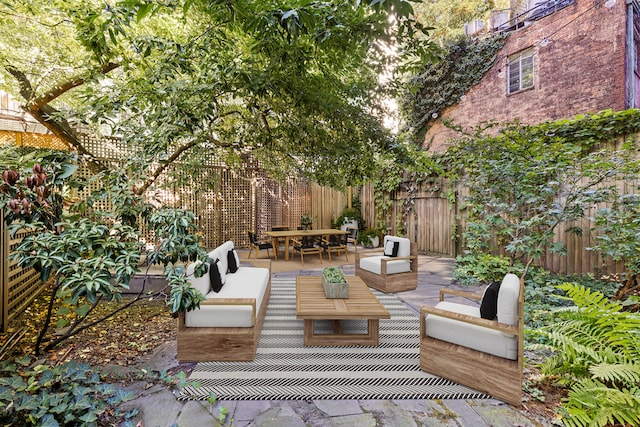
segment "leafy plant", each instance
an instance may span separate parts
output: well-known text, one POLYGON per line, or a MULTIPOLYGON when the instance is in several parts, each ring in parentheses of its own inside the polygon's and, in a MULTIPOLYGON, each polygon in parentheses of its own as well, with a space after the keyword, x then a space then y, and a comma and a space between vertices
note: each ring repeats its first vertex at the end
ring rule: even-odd
POLYGON ((368 228, 359 233, 357 241, 364 246, 368 246, 372 244, 371 242, 373 238, 379 237, 378 236, 378 231, 372 228, 368 228))
POLYGON ((345 283, 346 281, 342 270, 336 267, 325 267, 322 271, 323 276, 328 283, 345 283))
POLYGON ((313 219, 311 215, 307 213, 304 213, 301 217, 300 221, 300 225, 303 227, 309 227, 312 225, 313 221, 313 219))
MULTIPOLYGON (((555 232, 560 224, 584 218, 586 211, 594 205, 614 199, 617 194, 615 180, 627 176, 627 169, 635 162, 630 158, 632 150, 609 151, 592 149, 592 140, 578 140, 562 134, 563 123, 557 122, 553 128, 559 131, 553 132, 549 123, 539 127, 514 124, 504 125, 499 136, 485 136, 485 128, 478 129, 476 134, 464 138, 448 155, 452 163, 451 176, 470 191, 464 202, 468 215, 468 227, 463 234, 471 244, 470 250, 479 252, 505 250, 513 260, 538 259, 545 253, 567 253, 562 241, 556 239, 555 232)), ((579 234, 583 231, 576 227, 567 227, 568 232, 579 234)))
POLYGON ((616 292, 615 299, 624 300, 631 296, 635 295, 640 287, 640 241, 639 237, 640 223, 640 194, 628 194, 618 197, 609 207, 601 209, 596 213, 594 220, 594 229, 597 230, 596 243, 591 249, 600 251, 614 260, 624 262, 625 271, 621 278, 622 284, 616 292))
POLYGON ((471 285, 481 283, 501 282, 506 273, 512 273, 520 275, 525 267, 520 263, 513 265, 509 258, 502 256, 496 256, 484 253, 473 254, 457 257, 453 272, 453 276, 461 285, 471 285))
POLYGON ((621 303, 609 301, 603 294, 572 283, 566 283, 557 287, 566 292, 575 304, 575 310, 566 310, 559 313, 560 320, 542 328, 531 331, 532 335, 541 338, 545 343, 530 346, 532 350, 544 351, 550 354, 540 366, 542 374, 557 385, 570 388, 567 400, 560 410, 565 426, 603 426, 617 423, 633 426, 640 426, 640 367, 636 362, 640 356, 640 314, 623 311, 621 303))
POLYGON ((359 227, 362 227, 364 222, 359 208, 354 207, 350 208, 344 208, 339 216, 335 220, 333 224, 335 228, 340 228, 344 223, 352 220, 356 220, 359 227))
POLYGON ((39 425, 43 426, 76 425, 96 426, 111 422, 122 421, 133 416, 136 412, 124 414, 117 410, 118 405, 133 398, 132 393, 102 382, 101 376, 87 365, 73 362, 58 366, 32 365, 32 360, 27 357, 10 362, 4 360, 0 365, 0 422, 4 425, 39 425), (110 415, 110 409, 115 408, 114 417, 110 415))
MULTIPOLYGON (((128 289, 131 278, 137 271, 140 264, 143 236, 136 222, 145 219, 151 235, 155 236, 154 249, 149 253, 150 264, 157 263, 165 265, 168 284, 171 290, 168 300, 174 314, 196 308, 204 297, 188 285, 181 263, 208 259, 205 250, 200 247, 194 215, 183 210, 162 208, 153 209, 131 190, 132 182, 120 171, 98 174, 104 184, 86 198, 73 202, 63 197, 69 188, 80 187, 83 182, 75 178, 74 155, 45 152, 31 156, 28 170, 6 169, 2 175, 0 207, 12 233, 22 228, 32 231, 19 242, 11 256, 21 268, 37 270, 44 285, 50 281, 53 288, 44 323, 35 345, 36 356, 40 354, 43 346, 46 351, 65 340, 133 305, 155 297, 166 297, 164 290, 148 295, 143 286, 137 295, 107 314, 92 316, 93 311, 103 301, 121 301, 123 290, 128 289), (57 315, 57 328, 64 328, 60 335, 52 334, 49 328, 57 315), (64 209, 65 205, 71 205, 71 211, 64 209)), ((202 275, 206 268, 205 264, 196 269, 195 275, 202 275)))

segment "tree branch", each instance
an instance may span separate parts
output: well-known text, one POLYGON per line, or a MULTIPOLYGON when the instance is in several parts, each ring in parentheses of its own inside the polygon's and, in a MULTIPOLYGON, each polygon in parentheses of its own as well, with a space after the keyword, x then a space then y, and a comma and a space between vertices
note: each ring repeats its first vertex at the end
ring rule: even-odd
MULTIPOLYGON (((83 84, 86 79, 79 77, 73 78, 68 81, 61 84, 41 96, 36 98, 32 85, 25 73, 11 65, 5 65, 5 69, 16 79, 19 85, 21 95, 24 99, 25 103, 22 107, 25 112, 29 114, 46 128, 81 154, 86 156, 91 159, 94 159, 93 154, 88 151, 81 142, 79 134, 76 131, 65 119, 59 116, 59 111, 50 105, 49 103, 66 92, 83 84)), ((120 64, 110 63, 101 65, 99 73, 104 74, 118 67, 120 64)), ((105 166, 94 160, 89 161, 95 170, 104 170, 105 166)))
POLYGON ((180 147, 170 156, 158 166, 158 167, 145 181, 140 187, 134 189, 134 193, 137 195, 142 195, 172 163, 178 159, 180 155, 194 147, 198 144, 198 140, 195 139, 190 142, 180 147))
MULTIPOLYGON (((29 108, 40 108, 72 89, 82 85, 87 81, 84 77, 78 76, 70 79, 58 85, 37 98, 34 98, 29 101, 28 100, 29 108)), ((103 64, 98 68, 97 73, 93 73, 90 75, 100 74, 104 75, 117 68, 122 64, 109 62, 110 63, 103 64)))

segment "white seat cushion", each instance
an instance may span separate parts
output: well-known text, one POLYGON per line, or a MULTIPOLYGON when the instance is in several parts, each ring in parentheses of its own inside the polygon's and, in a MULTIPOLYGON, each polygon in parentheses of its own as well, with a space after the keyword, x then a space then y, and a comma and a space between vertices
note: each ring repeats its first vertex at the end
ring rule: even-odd
MULTIPOLYGON (((427 336, 501 357, 513 360, 517 360, 517 336, 504 333, 487 328, 427 313, 425 321, 425 332, 427 336)), ((480 318, 480 312, 479 307, 445 301, 437 303, 436 307, 445 310, 480 318)))
MULTIPOLYGON (((207 299, 238 298, 256 298, 256 315, 260 309, 270 277, 270 269, 251 267, 240 267, 236 273, 227 275, 227 281, 219 293, 211 292, 206 295, 207 299)), ((251 305, 209 305, 201 304, 200 308, 186 313, 185 318, 185 324, 189 327, 251 327, 254 323, 253 314, 251 305)))
POLYGON ((407 272, 411 271, 411 265, 409 260, 395 260, 391 257, 383 256, 371 256, 360 258, 360 268, 380 275, 382 270, 381 263, 381 259, 388 259, 393 261, 387 262, 387 274, 391 274, 407 272))

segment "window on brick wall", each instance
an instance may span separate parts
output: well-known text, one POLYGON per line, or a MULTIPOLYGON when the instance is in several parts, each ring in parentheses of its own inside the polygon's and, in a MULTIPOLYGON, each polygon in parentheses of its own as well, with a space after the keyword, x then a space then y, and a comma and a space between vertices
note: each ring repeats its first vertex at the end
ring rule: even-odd
POLYGON ((508 84, 507 91, 509 94, 533 87, 534 85, 534 55, 532 50, 527 50, 511 56, 508 59, 508 64, 507 68, 508 72, 508 84))

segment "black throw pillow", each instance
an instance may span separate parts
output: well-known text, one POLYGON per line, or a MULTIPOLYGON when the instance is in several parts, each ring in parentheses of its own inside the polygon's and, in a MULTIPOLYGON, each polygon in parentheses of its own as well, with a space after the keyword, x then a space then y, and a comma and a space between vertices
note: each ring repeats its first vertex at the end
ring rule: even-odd
POLYGON ((223 286, 219 269, 219 259, 216 259, 214 262, 209 264, 209 275, 211 287, 211 290, 217 293, 220 291, 223 286))
POLYGON ((491 320, 495 320, 497 313, 497 303, 500 286, 500 282, 492 283, 486 288, 481 301, 480 309, 480 313, 482 318, 491 320))
POLYGON ((228 270, 229 273, 235 273, 238 269, 237 261, 236 260, 235 249, 231 249, 233 250, 229 250, 227 254, 228 270))
POLYGON ((395 242, 388 240, 385 246, 384 253, 385 256, 396 257, 397 257, 399 248, 399 242, 395 242))

